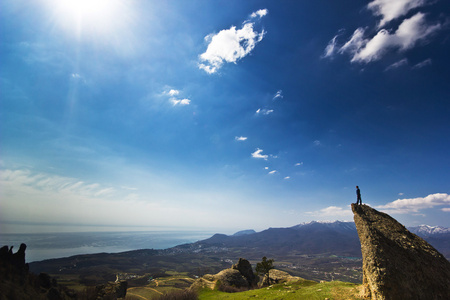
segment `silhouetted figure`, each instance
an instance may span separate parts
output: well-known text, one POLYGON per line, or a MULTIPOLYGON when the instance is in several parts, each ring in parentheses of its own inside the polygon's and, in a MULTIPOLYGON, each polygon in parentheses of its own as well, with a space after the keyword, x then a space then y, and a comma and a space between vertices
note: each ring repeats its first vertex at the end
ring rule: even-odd
POLYGON ((358 205, 358 204, 362 205, 361 195, 360 190, 358 186, 356 186, 356 190, 357 200, 356 204, 358 205))

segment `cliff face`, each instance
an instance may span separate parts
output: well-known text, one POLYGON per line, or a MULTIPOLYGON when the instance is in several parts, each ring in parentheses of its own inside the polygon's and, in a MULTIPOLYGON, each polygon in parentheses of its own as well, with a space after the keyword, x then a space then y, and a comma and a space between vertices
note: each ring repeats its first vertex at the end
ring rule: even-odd
POLYGON ((352 204, 352 209, 361 245, 363 260, 363 297, 371 299, 450 299, 450 262, 434 248, 421 238, 407 230, 404 226, 388 215, 380 212, 365 205, 358 205, 352 204))

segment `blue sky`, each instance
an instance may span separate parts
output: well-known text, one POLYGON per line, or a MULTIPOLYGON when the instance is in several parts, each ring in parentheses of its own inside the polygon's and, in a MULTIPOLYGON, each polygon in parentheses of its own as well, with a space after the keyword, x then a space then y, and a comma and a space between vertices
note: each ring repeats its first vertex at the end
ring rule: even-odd
POLYGON ((143 1, 5 0, 0 5, 1 30, 0 59, 1 108, 0 112, 1 232, 46 229, 117 227, 209 229, 227 232, 250 228, 286 227, 313 220, 353 220, 349 205, 355 201, 355 186, 360 185, 363 202, 388 213, 408 226, 421 224, 450 226, 449 145, 450 79, 450 5, 443 0, 305 1, 143 1))

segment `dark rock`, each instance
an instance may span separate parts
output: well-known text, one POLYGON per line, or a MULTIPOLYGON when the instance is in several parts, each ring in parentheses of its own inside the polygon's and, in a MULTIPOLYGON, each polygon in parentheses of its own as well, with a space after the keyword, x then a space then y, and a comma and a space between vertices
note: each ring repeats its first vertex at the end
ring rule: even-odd
POLYGON ((363 285, 362 296, 371 299, 450 299, 450 262, 426 241, 407 230, 404 226, 388 215, 380 212, 365 205, 358 205, 352 204, 352 209, 356 226, 361 244, 363 259, 363 285))
POLYGON ((241 275, 245 277, 247 281, 249 286, 253 286, 257 283, 257 279, 254 273, 251 265, 249 261, 245 259, 241 258, 240 258, 237 264, 232 265, 232 269, 235 269, 239 271, 241 275))

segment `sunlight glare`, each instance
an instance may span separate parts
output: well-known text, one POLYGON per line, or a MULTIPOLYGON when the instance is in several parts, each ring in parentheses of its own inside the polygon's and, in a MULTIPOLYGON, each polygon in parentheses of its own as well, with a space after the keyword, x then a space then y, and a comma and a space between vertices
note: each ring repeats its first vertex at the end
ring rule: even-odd
POLYGON ((123 13, 122 0, 52 0, 57 17, 65 27, 75 29, 77 34, 86 34, 103 35, 113 32, 120 22, 123 13))

